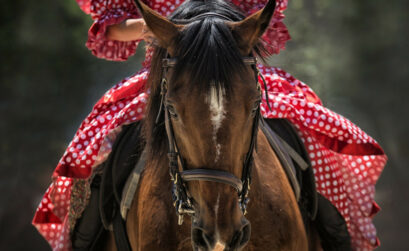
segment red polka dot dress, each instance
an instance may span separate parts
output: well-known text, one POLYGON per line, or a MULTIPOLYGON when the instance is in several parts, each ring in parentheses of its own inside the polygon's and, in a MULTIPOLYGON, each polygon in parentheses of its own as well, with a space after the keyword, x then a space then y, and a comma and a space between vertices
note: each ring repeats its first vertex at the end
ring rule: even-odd
MULTIPOLYGON (((331 201, 345 219, 350 233, 354 250, 373 250, 379 243, 371 217, 380 209, 374 201, 375 184, 386 162, 387 158, 378 143, 346 118, 324 107, 315 93, 306 85, 281 69, 259 65, 259 69, 266 79, 269 98, 272 110, 268 109, 264 99, 260 110, 265 118, 286 118, 295 125, 308 151, 314 171, 318 192, 331 201)), ((33 224, 49 243, 54 250, 71 250, 70 233, 85 207, 90 194, 89 179, 95 167, 105 161, 110 152, 113 143, 122 126, 142 119, 149 93, 144 89, 148 77, 151 52, 147 51, 143 69, 114 86, 100 99, 80 126, 53 174, 53 182, 47 190, 35 214, 33 224)), ((133 0, 77 0, 80 8, 95 20, 89 31, 89 38, 86 44, 95 56, 110 60, 123 61, 135 53, 139 41, 123 42, 106 40, 105 35, 106 27, 123 21, 130 18, 140 18, 133 0)), ((277 7, 269 27, 263 37, 266 48, 272 53, 279 53, 290 38, 287 28, 282 21, 284 17, 283 12, 287 6, 287 0, 277 0, 277 7)), ((153 0, 144 2, 164 16, 168 16, 175 8, 181 4, 182 0, 153 0)), ((246 13, 250 14, 262 8, 268 0, 230 0, 246 13)))

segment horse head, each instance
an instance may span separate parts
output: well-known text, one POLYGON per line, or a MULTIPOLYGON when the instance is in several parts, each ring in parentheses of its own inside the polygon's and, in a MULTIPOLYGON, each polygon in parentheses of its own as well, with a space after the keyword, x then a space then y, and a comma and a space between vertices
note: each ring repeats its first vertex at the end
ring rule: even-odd
POLYGON ((156 63, 160 65, 161 72, 150 72, 161 77, 151 83, 151 99, 148 108, 147 123, 151 123, 151 128, 155 128, 148 136, 152 145, 162 141, 162 147, 167 147, 170 154, 171 174, 174 184, 174 199, 178 214, 189 213, 192 217, 192 228, 191 235, 194 250, 212 250, 218 242, 225 246, 225 250, 239 250, 246 245, 250 237, 250 223, 245 217, 245 208, 250 181, 248 177, 250 172, 260 110, 261 95, 255 62, 252 57, 253 51, 260 37, 268 26, 275 8, 275 1, 270 0, 264 8, 246 18, 230 5, 216 1, 190 1, 199 3, 185 3, 176 10, 168 20, 151 9, 140 1, 136 1, 139 10, 148 26, 157 39, 160 48, 156 54, 156 63))

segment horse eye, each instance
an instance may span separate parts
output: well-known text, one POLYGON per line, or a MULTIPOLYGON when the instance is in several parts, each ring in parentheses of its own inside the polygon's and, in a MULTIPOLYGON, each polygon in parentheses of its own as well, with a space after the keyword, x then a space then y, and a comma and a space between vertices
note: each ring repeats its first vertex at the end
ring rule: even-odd
POLYGON ((167 109, 171 117, 172 116, 173 118, 177 118, 177 114, 174 107, 171 105, 167 105, 167 109))
POLYGON ((255 102, 253 106, 252 113, 255 113, 259 108, 261 100, 259 100, 255 102))

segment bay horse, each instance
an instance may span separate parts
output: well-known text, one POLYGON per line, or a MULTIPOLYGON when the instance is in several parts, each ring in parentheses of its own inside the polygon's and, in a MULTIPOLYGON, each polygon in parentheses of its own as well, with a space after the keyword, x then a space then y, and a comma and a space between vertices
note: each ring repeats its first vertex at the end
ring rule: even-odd
MULTIPOLYGON (((144 124, 144 132, 147 146, 147 160, 126 223, 128 237, 132 250, 253 250, 311 250, 311 246, 295 196, 281 164, 258 125, 262 95, 258 80, 258 72, 253 54, 260 51, 258 40, 268 26, 275 9, 275 0, 270 0, 264 8, 246 18, 230 4, 215 0, 188 0, 178 7, 169 19, 163 17, 141 2, 136 0, 137 6, 148 27, 156 37, 158 45, 154 53, 149 81, 150 94, 144 124), (183 220, 183 214, 191 215, 183 220)), ((108 239, 107 250, 116 250, 112 235, 108 239)))

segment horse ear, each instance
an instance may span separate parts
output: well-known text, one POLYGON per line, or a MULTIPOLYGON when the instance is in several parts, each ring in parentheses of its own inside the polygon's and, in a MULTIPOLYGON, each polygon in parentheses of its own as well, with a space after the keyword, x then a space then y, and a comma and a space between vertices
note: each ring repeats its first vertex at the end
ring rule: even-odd
POLYGON ((244 55, 250 54, 253 48, 256 44, 258 40, 262 35, 269 25, 271 19, 274 13, 276 2, 275 0, 269 0, 265 7, 249 16, 243 20, 238 22, 229 22, 228 24, 232 30, 236 35, 239 48, 244 55))
POLYGON ((179 32, 183 27, 182 25, 177 25, 173 23, 155 11, 150 8, 140 0, 134 0, 146 24, 150 30, 155 36, 159 42, 160 46, 167 49, 170 54, 173 54, 174 48, 173 50, 174 42, 175 38, 178 36, 179 32))

